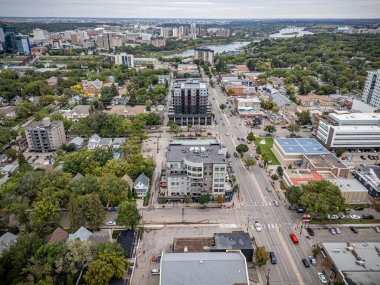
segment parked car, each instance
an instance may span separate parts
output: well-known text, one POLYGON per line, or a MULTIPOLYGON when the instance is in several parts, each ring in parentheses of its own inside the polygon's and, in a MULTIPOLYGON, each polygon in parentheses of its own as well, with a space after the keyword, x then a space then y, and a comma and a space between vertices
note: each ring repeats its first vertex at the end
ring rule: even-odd
POLYGON ((341 234, 341 230, 338 228, 334 227, 335 230, 337 234, 341 234))
POLYGON ((333 228, 329 228, 329 230, 332 235, 336 235, 337 234, 334 228, 332 227, 333 228))
POLYGON ((362 219, 374 219, 374 216, 370 214, 364 214, 363 216, 362 214, 362 219))
POLYGON ((310 264, 315 265, 317 264, 316 260, 313 256, 309 256, 308 259, 310 263, 310 264))
POLYGON ((350 230, 355 234, 358 234, 358 231, 356 227, 352 226, 350 226, 350 230))
POLYGON ((161 256, 157 256, 157 258, 156 263, 160 263, 161 259, 161 256))
POLYGON ((320 279, 321 283, 326 284, 327 282, 326 278, 322 272, 318 272, 317 274, 319 279, 320 279))
POLYGON ((308 260, 306 259, 302 259, 302 262, 306 268, 310 266, 308 260))
POLYGON ((377 233, 380 233, 380 226, 375 226, 374 229, 377 233))
POLYGON ((235 152, 233 153, 234 157, 238 157, 239 156, 237 152, 235 152))
POLYGON ((306 229, 310 236, 314 236, 315 232, 314 234, 314 230, 308 227, 307 229, 306 229))
POLYGON ((273 202, 274 206, 279 207, 279 202, 274 200, 273 202))
POLYGON ((276 264, 276 258, 274 252, 269 252, 269 256, 271 264, 276 264))
POLYGON ((273 191, 270 189, 272 188, 267 187, 266 186, 266 191, 269 192, 273 191))
POLYGON ((112 221, 108 221, 107 220, 106 225, 111 226, 116 226, 116 221, 114 221, 110 220, 112 221))
POLYGON ((332 215, 328 214, 327 213, 326 218, 331 220, 335 220, 339 219, 339 216, 337 215, 332 215))
POLYGON ((304 213, 304 209, 300 208, 296 210, 296 213, 304 213))
POLYGON ((352 219, 359 220, 360 218, 360 216, 358 215, 352 214, 354 215, 350 215, 349 218, 352 219))
POLYGON ((257 221, 255 221, 255 224, 254 224, 257 231, 260 232, 262 231, 262 227, 260 223, 257 221))
POLYGON ((152 269, 151 274, 154 275, 160 275, 160 269, 152 269))
POLYGON ((354 210, 359 211, 363 211, 364 209, 364 207, 355 207, 354 210))

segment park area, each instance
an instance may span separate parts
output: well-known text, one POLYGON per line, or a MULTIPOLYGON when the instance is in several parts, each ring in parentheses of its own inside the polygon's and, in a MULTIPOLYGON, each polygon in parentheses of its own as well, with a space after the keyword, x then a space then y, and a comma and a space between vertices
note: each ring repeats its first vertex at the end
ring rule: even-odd
POLYGON ((264 138, 260 137, 256 137, 254 141, 254 142, 256 146, 256 150, 260 149, 258 150, 260 151, 255 151, 260 153, 263 159, 263 160, 272 161, 271 165, 277 165, 281 164, 279 162, 273 153, 271 149, 273 144, 273 138, 268 137, 264 138))

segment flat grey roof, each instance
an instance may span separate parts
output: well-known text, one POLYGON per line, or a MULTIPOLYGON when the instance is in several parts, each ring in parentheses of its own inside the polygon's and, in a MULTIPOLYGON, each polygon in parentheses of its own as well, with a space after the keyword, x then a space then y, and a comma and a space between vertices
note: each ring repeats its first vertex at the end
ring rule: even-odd
POLYGON ((380 250, 380 242, 357 242, 348 244, 354 249, 352 250, 347 249, 348 243, 322 243, 324 250, 330 257, 336 266, 343 274, 347 279, 348 284, 379 284, 380 276, 380 256, 377 251, 380 250), (355 255, 359 256, 364 262, 363 264, 358 264, 358 260, 355 255))
POLYGON ((211 252, 203 252, 199 253, 170 253, 162 255, 161 267, 160 285, 218 285, 222 284, 226 285, 241 284, 249 284, 247 269, 244 256, 238 253, 211 252))
POLYGON ((218 233, 214 234, 214 236, 215 246, 212 246, 213 249, 253 249, 251 238, 249 237, 248 233, 240 232, 234 232, 230 233, 218 233))
POLYGON ((328 154, 321 154, 323 155, 317 154, 304 154, 304 155, 314 166, 318 168, 318 167, 341 168, 347 168, 347 166, 337 158, 334 154, 330 153, 326 153, 328 154))
POLYGON ((167 154, 167 162, 177 162, 181 161, 185 159, 191 162, 200 163, 225 163, 225 156, 223 152, 221 152, 222 146, 215 140, 176 140, 169 143, 169 146, 167 154))
POLYGON ((326 179, 333 183, 334 185, 338 186, 341 192, 368 192, 368 189, 364 186, 357 180, 352 178, 353 179, 341 178, 336 178, 334 179, 326 179))

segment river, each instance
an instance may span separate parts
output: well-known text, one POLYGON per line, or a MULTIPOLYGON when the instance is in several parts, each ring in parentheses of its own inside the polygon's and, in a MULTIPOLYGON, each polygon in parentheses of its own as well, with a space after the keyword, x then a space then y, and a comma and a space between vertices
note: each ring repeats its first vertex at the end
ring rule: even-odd
MULTIPOLYGON (((209 48, 212 49, 217 53, 223 53, 223 52, 239 50, 241 47, 246 45, 250 43, 249 41, 242 41, 240 42, 235 42, 226 44, 210 45, 205 45, 209 48)), ((194 49, 187 49, 185 51, 164 56, 164 58, 179 57, 189 57, 194 55, 194 49)))

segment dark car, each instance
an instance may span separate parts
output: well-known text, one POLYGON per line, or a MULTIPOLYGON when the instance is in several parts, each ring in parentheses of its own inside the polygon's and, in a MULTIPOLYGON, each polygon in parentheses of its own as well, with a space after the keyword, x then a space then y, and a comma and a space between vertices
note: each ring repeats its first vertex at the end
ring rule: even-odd
POLYGON ((309 263, 307 259, 302 259, 302 263, 303 263, 305 267, 310 267, 309 263))
POLYGON ((314 233, 313 229, 309 228, 306 229, 310 236, 314 236, 315 233, 314 233))
POLYGON ((363 211, 364 209, 364 207, 355 207, 354 210, 359 211, 363 211))
POLYGON ((374 219, 374 216, 370 214, 364 214, 363 216, 362 214, 362 219, 374 219))
POLYGON ((274 252, 269 252, 269 256, 270 258, 271 264, 276 264, 276 258, 274 252))
POLYGON ((238 153, 236 152, 233 153, 234 157, 238 157, 238 153))
POLYGON ((296 213, 304 213, 304 209, 300 208, 296 210, 296 213))
POLYGON ((353 226, 350 226, 351 231, 356 234, 358 234, 358 230, 353 226))

